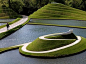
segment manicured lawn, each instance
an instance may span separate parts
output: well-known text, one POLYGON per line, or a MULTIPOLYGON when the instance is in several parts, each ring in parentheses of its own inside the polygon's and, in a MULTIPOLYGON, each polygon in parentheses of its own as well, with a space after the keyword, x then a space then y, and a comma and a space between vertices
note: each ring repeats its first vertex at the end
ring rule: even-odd
POLYGON ((46 5, 32 14, 31 13, 30 18, 43 19, 67 19, 80 20, 86 20, 86 12, 81 10, 76 9, 62 4, 49 4, 47 5, 46 5))
POLYGON ((21 46, 13 46, 15 47, 10 46, 12 47, 0 48, 0 53, 2 53, 10 50, 17 49, 21 46))
POLYGON ((68 48, 63 49, 58 51, 47 53, 42 53, 44 54, 40 53, 36 54, 38 53, 28 53, 21 50, 21 46, 19 49, 19 50, 22 54, 32 56, 45 57, 57 57, 69 55, 81 52, 81 51, 86 50, 86 39, 82 37, 81 36, 82 39, 79 43, 75 45, 68 48))
POLYGON ((67 45, 75 41, 77 39, 67 40, 42 40, 38 38, 35 40, 34 40, 31 44, 27 46, 27 50, 36 51, 44 51, 53 49, 63 46, 67 45))

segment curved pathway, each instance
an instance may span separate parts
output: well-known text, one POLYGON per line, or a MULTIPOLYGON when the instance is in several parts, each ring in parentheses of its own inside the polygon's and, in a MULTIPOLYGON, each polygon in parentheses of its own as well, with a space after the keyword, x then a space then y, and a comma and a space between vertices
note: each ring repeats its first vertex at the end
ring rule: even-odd
MULTIPOLYGON (((28 20, 28 16, 22 16, 24 17, 20 20, 10 25, 9 30, 18 26, 22 24, 28 20)), ((5 32, 7 31, 7 27, 2 28, 0 29, 0 33, 5 32)))
POLYGON ((33 42, 28 43, 24 44, 24 45, 21 49, 22 51, 30 53, 47 53, 56 51, 70 47, 80 42, 81 41, 81 37, 79 36, 77 36, 77 40, 74 42, 68 45, 54 49, 46 51, 30 51, 25 48, 31 43, 33 42))
POLYGON ((57 33, 45 35, 44 36, 40 36, 39 39, 46 40, 74 40, 72 39, 50 39, 45 37, 52 36, 56 36, 61 35, 65 35, 73 33, 73 29, 70 29, 69 31, 61 33, 57 33))

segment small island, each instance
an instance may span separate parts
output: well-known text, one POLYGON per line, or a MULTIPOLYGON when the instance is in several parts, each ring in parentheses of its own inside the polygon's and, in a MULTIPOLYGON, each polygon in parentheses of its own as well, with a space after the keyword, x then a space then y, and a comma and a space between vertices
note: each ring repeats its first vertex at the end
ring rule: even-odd
POLYGON ((47 35, 41 36, 32 42, 24 44, 24 46, 20 47, 20 53, 24 55, 38 57, 60 57, 72 55, 82 51, 81 49, 80 51, 80 43, 83 43, 82 39, 83 40, 85 40, 86 42, 86 39, 80 36, 78 36, 74 35, 72 28, 71 30, 70 30, 66 32, 60 33, 56 33, 47 35))

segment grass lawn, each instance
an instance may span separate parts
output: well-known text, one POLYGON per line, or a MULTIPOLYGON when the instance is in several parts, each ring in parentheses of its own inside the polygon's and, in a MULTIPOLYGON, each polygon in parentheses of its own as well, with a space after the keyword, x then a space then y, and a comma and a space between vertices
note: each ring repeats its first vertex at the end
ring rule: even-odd
POLYGON ((67 40, 42 40, 38 38, 35 40, 34 40, 31 44, 27 46, 27 50, 36 51, 44 51, 53 49, 63 46, 67 45, 75 41, 77 39, 67 40))
POLYGON ((2 53, 10 50, 17 49, 21 46, 12 46, 14 47, 10 46, 12 47, 0 48, 0 53, 2 53))
POLYGON ((31 13, 30 18, 43 19, 67 19, 80 20, 86 20, 86 12, 81 10, 70 7, 63 4, 49 4, 47 5, 46 5, 32 14, 31 13))

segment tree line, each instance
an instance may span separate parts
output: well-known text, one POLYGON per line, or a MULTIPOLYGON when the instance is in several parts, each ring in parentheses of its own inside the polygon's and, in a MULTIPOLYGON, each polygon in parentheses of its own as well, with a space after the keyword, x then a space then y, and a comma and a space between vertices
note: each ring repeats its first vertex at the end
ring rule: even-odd
MULTIPOLYGON (((16 12, 20 14, 24 14, 28 15, 32 13, 38 9, 49 3, 54 2, 61 3, 72 7, 86 11, 86 0, 7 0, 8 1, 9 7, 10 8, 12 9, 16 12)), ((7 1, 5 0, 1 0, 2 4, 4 1, 7 1)), ((4 3, 3 5, 5 5, 4 3)))

